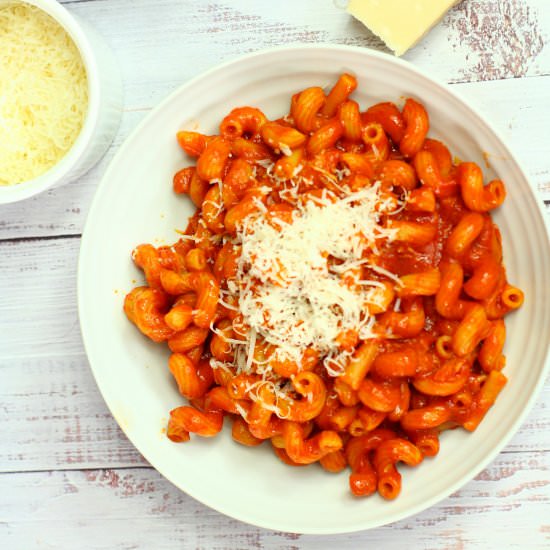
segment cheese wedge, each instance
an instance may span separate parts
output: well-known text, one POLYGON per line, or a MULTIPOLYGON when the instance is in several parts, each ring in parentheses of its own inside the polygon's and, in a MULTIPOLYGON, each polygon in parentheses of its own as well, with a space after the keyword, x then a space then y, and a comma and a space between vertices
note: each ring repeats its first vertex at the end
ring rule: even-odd
POLYGON ((413 46, 434 26, 438 23, 449 9, 460 2, 460 0, 349 0, 347 11, 371 30, 374 34, 378 35, 397 56, 404 54, 407 50, 413 46))

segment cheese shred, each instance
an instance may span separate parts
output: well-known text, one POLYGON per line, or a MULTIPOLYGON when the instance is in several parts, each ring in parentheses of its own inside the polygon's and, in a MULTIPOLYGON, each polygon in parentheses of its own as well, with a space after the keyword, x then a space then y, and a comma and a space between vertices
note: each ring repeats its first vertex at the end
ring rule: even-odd
POLYGON ((0 2, 0 185, 12 185, 36 178, 58 163, 73 145, 82 128, 88 106, 88 89, 86 73, 81 56, 75 44, 63 28, 50 16, 35 6, 16 1, 0 2))
MULTIPOLYGON (((297 206, 291 223, 282 222, 275 224, 261 211, 245 218, 235 239, 241 248, 237 275, 227 288, 237 299, 244 321, 251 328, 246 347, 248 351, 243 371, 251 372, 255 343, 258 337, 274 347, 277 360, 290 360, 300 365, 307 349, 314 350, 324 357, 323 363, 328 373, 333 376, 341 374, 350 357, 339 347, 338 337, 347 331, 356 331, 362 339, 376 337, 372 330, 375 316, 369 314, 369 304, 375 303, 373 290, 382 284, 377 280, 353 278, 353 273, 362 267, 371 268, 369 259, 376 256, 377 243, 392 240, 396 231, 380 224, 380 212, 384 203, 378 182, 357 192, 349 192, 337 200, 327 197, 297 206)), ((239 350, 236 355, 243 355, 244 350, 239 350)))

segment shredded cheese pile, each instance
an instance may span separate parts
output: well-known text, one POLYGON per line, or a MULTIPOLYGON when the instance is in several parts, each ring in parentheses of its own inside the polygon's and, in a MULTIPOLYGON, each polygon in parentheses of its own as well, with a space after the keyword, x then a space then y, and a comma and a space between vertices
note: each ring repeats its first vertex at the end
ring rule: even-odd
POLYGON ((50 16, 38 8, 22 2, 9 1, 0 4, 0 185, 11 185, 30 180, 42 174, 57 163, 72 146, 81 130, 86 113, 88 104, 86 72, 78 49, 63 28, 50 16))
POLYGON ((247 324, 251 329, 246 341, 235 350, 235 361, 239 369, 249 372, 265 373, 265 365, 254 364, 254 349, 256 340, 261 337, 266 342, 275 346, 275 357, 280 361, 291 360, 300 365, 305 351, 310 348, 318 352, 328 373, 333 376, 341 375, 350 353, 339 348, 336 337, 348 330, 358 331, 361 339, 373 338, 374 316, 369 314, 368 306, 377 300, 372 290, 381 285, 379 280, 354 280, 349 284, 349 273, 361 266, 378 268, 369 261, 377 254, 377 243, 390 240, 395 236, 394 230, 380 226, 380 216, 387 206, 381 197, 379 183, 371 186, 338 198, 327 192, 319 200, 310 201, 296 209, 291 223, 270 220, 263 211, 251 215, 244 220, 238 232, 236 242, 242 249, 236 278, 228 283, 229 293, 238 298, 238 308, 247 324))

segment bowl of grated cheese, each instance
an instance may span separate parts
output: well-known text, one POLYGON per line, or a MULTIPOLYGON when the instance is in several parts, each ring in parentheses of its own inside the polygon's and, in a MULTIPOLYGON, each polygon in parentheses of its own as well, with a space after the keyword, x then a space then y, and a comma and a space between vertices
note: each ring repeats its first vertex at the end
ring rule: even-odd
POLYGON ((0 64, 2 75, 0 82, 0 203, 10 203, 22 200, 75 179, 91 168, 107 150, 118 128, 122 106, 122 82, 114 55, 100 36, 84 22, 69 13, 64 7, 54 0, 0 1, 0 64))

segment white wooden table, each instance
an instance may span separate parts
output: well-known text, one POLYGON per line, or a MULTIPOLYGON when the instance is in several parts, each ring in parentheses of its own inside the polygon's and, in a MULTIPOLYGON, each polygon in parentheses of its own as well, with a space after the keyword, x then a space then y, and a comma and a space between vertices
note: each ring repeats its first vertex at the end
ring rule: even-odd
MULTIPOLYGON (((118 56, 125 83, 125 108, 120 130, 108 154, 98 166, 77 182, 18 204, 0 208, 0 388, 0 548, 8 550, 42 548, 66 549, 269 548, 394 548, 455 549, 550 548, 550 385, 548 381, 526 423, 496 460, 474 480, 440 504, 412 518, 385 527, 348 536, 318 537, 269 532, 229 519, 201 505, 172 486, 150 467, 124 436, 107 409, 93 379, 82 347, 77 314, 75 279, 80 236, 92 197, 106 166, 130 131, 160 100, 181 83, 224 60, 265 47, 291 42, 331 42, 384 49, 381 42, 329 0, 66 0, 67 8, 93 24, 108 40, 118 56)), ((466 0, 405 58, 449 84, 485 112, 511 144, 550 208, 550 3, 546 0, 466 0)))

